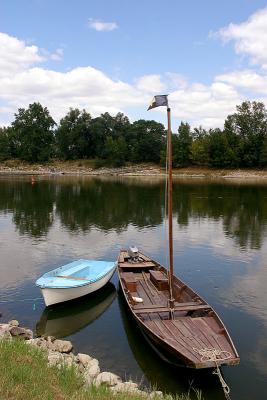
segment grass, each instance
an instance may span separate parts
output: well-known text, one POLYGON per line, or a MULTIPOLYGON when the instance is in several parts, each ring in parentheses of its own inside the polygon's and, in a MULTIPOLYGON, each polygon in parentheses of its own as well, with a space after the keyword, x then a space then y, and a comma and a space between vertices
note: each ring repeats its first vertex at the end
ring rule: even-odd
MULTIPOLYGON (((56 367, 48 367, 46 356, 43 350, 26 344, 23 340, 0 340, 0 400, 94 400, 144 400, 143 396, 124 393, 113 394, 106 386, 96 387, 92 386, 87 389, 83 389, 83 384, 82 377, 77 374, 74 368, 70 368, 64 367, 60 369, 56 367)), ((163 399, 168 400, 172 399, 179 400, 203 400, 201 393, 197 391, 193 391, 193 398, 189 393, 173 397, 165 395, 163 399)))

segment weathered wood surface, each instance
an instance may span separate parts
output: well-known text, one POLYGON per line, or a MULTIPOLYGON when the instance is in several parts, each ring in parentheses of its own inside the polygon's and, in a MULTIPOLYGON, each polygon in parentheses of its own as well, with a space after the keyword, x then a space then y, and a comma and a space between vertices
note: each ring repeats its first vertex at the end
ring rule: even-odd
POLYGON ((239 363, 239 357, 228 333, 222 322, 214 311, 206 302, 179 279, 174 277, 175 300, 174 307, 174 318, 171 317, 168 299, 169 295, 167 271, 152 260, 141 253, 137 263, 130 263, 128 252, 122 251, 119 257, 118 270, 123 293, 134 316, 157 346, 161 347, 172 355, 176 355, 186 365, 193 368, 202 368, 213 367, 215 363, 202 358, 198 351, 207 348, 212 348, 228 354, 230 359, 218 360, 218 364, 235 364, 239 363), (143 298, 143 303, 134 303, 133 297, 143 298), (159 281, 164 283, 163 288, 158 285, 159 281), (136 283, 129 289, 131 282, 136 283))

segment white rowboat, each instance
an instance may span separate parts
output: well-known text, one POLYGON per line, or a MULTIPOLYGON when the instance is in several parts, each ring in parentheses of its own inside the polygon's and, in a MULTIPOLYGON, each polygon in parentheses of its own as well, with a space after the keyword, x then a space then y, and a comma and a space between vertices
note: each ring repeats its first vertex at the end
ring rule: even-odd
POLYGON ((71 300, 88 294, 96 291, 104 286, 111 278, 115 271, 117 266, 117 262, 103 261, 89 260, 81 259, 53 270, 46 273, 36 281, 36 285, 40 287, 46 306, 71 300))

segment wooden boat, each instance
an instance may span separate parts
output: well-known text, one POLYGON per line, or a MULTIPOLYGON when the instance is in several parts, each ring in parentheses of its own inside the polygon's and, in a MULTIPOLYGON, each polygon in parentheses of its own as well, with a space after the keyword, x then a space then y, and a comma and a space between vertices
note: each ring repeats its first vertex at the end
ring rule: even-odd
POLYGON ((104 286, 111 278, 115 271, 117 266, 116 262, 105 261, 87 260, 81 259, 65 265, 46 273, 36 281, 36 285, 40 287, 46 306, 71 300, 88 294, 96 291, 104 286))
MULTIPOLYGON (((167 137, 167 157, 166 180, 168 191, 168 207, 166 203, 164 209, 168 208, 169 270, 168 271, 162 266, 150 258, 138 252, 137 247, 130 248, 128 252, 124 250, 120 252, 118 260, 118 271, 121 287, 126 301, 133 316, 158 353, 171 362, 196 369, 216 367, 216 371, 222 383, 223 379, 219 369, 220 365, 233 365, 239 363, 239 357, 232 341, 223 323, 211 306, 204 301, 201 297, 173 274, 173 243, 172 220, 172 149, 171 112, 168 103, 167 95, 160 95, 154 97, 148 110, 160 106, 166 106, 168 126, 167 137)), ((224 381, 224 390, 228 393, 228 388, 224 381)))
POLYGON ((169 304, 169 286, 168 271, 162 266, 140 252, 135 258, 130 256, 128 251, 122 250, 119 255, 118 262, 118 271, 121 287, 129 308, 134 318, 153 346, 164 359, 174 364, 197 369, 215 367, 215 361, 209 360, 209 355, 215 351, 217 366, 239 364, 239 357, 232 341, 224 325, 212 307, 195 292, 175 276, 173 278, 173 286, 174 306, 171 311, 169 304))
POLYGON ((40 319, 36 325, 36 336, 52 336, 56 338, 63 338, 74 334, 90 324, 104 313, 112 303, 116 297, 116 290, 114 285, 109 281, 104 287, 97 292, 97 296, 93 294, 89 294, 88 296, 70 302, 66 308, 65 303, 61 303, 52 307, 46 307, 43 312, 40 319))

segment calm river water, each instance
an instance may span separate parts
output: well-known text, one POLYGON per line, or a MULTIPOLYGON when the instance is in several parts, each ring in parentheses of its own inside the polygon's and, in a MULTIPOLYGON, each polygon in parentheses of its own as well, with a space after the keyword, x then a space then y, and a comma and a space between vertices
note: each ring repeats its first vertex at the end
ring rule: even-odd
MULTIPOLYGON (((190 385, 202 389, 205 400, 215 400, 224 399, 217 377, 208 372, 195 372, 171 367, 160 360, 144 339, 128 314, 118 287, 117 275, 98 295, 46 310, 39 291, 33 282, 46 271, 79 258, 116 259, 120 248, 125 248, 133 244, 164 265, 166 258, 164 235, 164 182, 157 178, 36 177, 35 185, 31 183, 31 177, 13 177, 0 177, 0 311, 3 315, 1 321, 16 319, 40 333, 50 334, 59 337, 66 337, 74 343, 76 352, 85 352, 99 359, 101 369, 119 374, 123 379, 130 378, 146 385, 157 385, 158 389, 174 393, 186 392, 190 385)), ((232 400, 264 399, 267 395, 267 184, 201 180, 197 179, 175 180, 173 193, 174 257, 176 274, 202 295, 219 313, 226 325, 240 354, 241 362, 239 366, 223 368, 224 375, 231 388, 232 400)))

